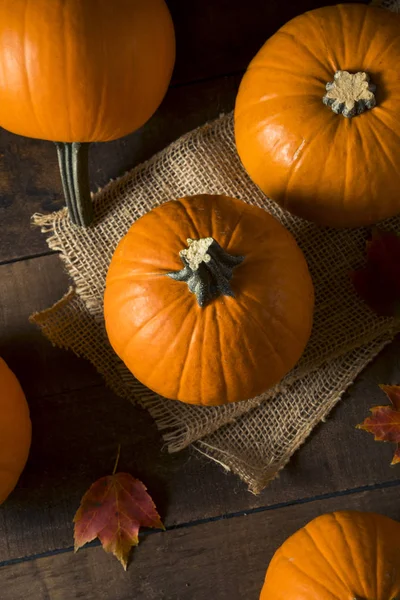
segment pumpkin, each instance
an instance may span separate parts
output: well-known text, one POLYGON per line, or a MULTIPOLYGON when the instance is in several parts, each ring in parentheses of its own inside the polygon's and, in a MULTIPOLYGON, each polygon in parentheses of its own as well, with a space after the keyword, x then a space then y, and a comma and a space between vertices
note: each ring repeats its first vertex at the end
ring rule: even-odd
POLYGON ((247 172, 261 190, 290 212, 321 225, 339 227, 353 227, 371 224, 400 213, 400 121, 397 114, 400 101, 400 81, 398 75, 400 56, 400 17, 384 9, 357 4, 346 4, 312 10, 291 20, 267 41, 251 62, 241 82, 235 105, 235 136, 238 153, 247 172))
POLYGON ((143 125, 157 109, 167 90, 175 59, 175 43, 173 23, 164 0, 3 0, 0 4, 0 125, 16 134, 57 142, 59 161, 66 199, 72 221, 84 226, 91 222, 92 214, 88 177, 88 143, 113 140, 129 134, 143 125))
POLYGON ((16 485, 28 458, 31 440, 31 424, 28 407, 24 393, 16 377, 1 357, 0 360, 0 505, 5 500, 16 485))
POLYGON ((400 523, 378 514, 355 511, 341 511, 317 517, 285 541, 275 554, 268 568, 260 600, 396 600, 400 597, 400 523))
POLYGON ((107 275, 104 302, 104 312, 107 335, 116 353, 139 381, 162 396, 192 404, 216 405, 248 399, 261 393, 279 381, 298 362, 311 332, 313 309, 313 287, 306 261, 293 236, 266 211, 236 199, 220 195, 198 195, 164 203, 136 221, 115 250, 107 275))

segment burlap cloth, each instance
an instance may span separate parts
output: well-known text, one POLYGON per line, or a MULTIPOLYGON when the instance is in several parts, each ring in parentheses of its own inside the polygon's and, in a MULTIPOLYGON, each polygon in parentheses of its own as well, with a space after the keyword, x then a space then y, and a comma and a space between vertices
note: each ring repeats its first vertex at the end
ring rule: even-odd
MULTIPOLYGON (((399 321, 374 315, 355 294, 348 273, 363 264, 367 229, 335 230, 318 227, 284 212, 252 183, 242 167, 235 149, 232 114, 228 114, 185 135, 147 162, 135 168, 94 195, 95 225, 86 230, 72 225, 65 209, 50 215, 34 215, 33 221, 46 234, 49 247, 59 253, 75 285, 56 305, 31 317, 51 342, 90 360, 116 393, 145 407, 153 416, 170 452, 176 452, 190 445, 242 478, 253 493, 259 493, 286 463, 319 421, 323 420, 360 371, 400 330, 399 321), (106 272, 115 247, 134 221, 155 206, 170 199, 201 193, 227 194, 263 208, 273 214, 294 234, 308 261, 316 291, 316 306, 313 333, 302 359, 278 386, 257 398, 227 406, 209 408, 186 405, 159 397, 136 381, 113 352, 106 337, 103 318, 103 296, 106 272)), ((400 230, 400 216, 383 224, 387 228, 400 230)))

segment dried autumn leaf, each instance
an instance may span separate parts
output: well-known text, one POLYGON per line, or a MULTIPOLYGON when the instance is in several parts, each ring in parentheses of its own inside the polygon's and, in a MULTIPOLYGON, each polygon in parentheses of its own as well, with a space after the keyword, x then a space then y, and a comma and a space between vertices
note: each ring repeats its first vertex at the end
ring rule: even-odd
POLYGON ((114 468, 114 473, 110 476, 103 477, 94 483, 85 494, 82 499, 81 504, 74 518, 75 528, 74 532, 75 546, 75 552, 84 545, 98 537, 105 551, 113 553, 126 569, 131 548, 139 544, 138 535, 141 526, 164 529, 156 508, 143 483, 127 473, 116 473, 114 468))
POLYGON ((400 237, 393 232, 384 231, 374 227, 371 239, 366 244, 366 264, 364 268, 351 273, 352 281, 357 292, 372 309, 379 315, 400 317, 400 237))
POLYGON ((363 423, 357 426, 358 429, 361 429, 373 434, 376 441, 394 442, 398 444, 391 465, 400 463, 400 386, 394 385, 380 385, 381 389, 386 393, 393 406, 378 406, 371 408, 372 416, 365 419, 363 423))
POLYGON ((398 445, 391 463, 392 465, 400 463, 400 446, 398 445))

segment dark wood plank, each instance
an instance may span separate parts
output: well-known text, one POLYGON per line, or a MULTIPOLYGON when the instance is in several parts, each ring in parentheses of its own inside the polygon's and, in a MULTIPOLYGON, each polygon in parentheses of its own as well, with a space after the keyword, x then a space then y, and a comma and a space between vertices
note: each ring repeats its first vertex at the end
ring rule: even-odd
POLYGON ((15 600, 20 597, 29 600, 70 600, 81 598, 88 600, 108 599, 125 600, 136 598, 143 600, 206 600, 210 598, 222 600, 258 599, 267 566, 274 552, 287 537, 318 515, 336 510, 348 509, 377 512, 396 519, 400 519, 399 487, 387 489, 355 494, 238 517, 165 532, 142 536, 141 543, 134 551, 132 563, 126 574, 115 558, 106 554, 100 547, 85 549, 75 555, 70 552, 11 565, 0 569, 0 583, 2 590, 2 600, 15 600))
POLYGON ((121 469, 131 472, 145 481, 156 502, 167 525, 171 526, 297 500, 399 479, 400 470, 389 466, 392 450, 391 445, 375 443, 369 435, 354 428, 366 416, 371 405, 385 401, 376 384, 400 382, 400 339, 387 349, 361 376, 325 424, 319 426, 277 479, 258 497, 251 495, 236 476, 222 473, 220 468, 191 449, 171 456, 163 448, 161 438, 148 414, 113 395, 103 384, 102 379, 87 362, 65 351, 53 348, 27 320, 31 312, 45 308, 64 293, 69 283, 58 257, 54 255, 0 266, 0 352, 20 378, 30 403, 33 423, 33 444, 29 462, 17 489, 0 511, 0 561, 71 546, 72 540, 72 519, 82 494, 95 479, 107 473, 111 468, 118 443, 122 444, 121 469))
MULTIPOLYGON (((51 142, 26 138, 0 130, 0 220, 2 224, 2 234, 0 244, 0 263, 49 251, 44 238, 37 228, 32 228, 30 224, 31 215, 36 212, 48 213, 61 208, 64 204, 55 148, 51 142)), ((112 178, 116 178, 137 164, 147 159, 186 132, 232 109, 240 77, 232 76, 202 83, 171 89, 157 112, 147 124, 137 132, 114 142, 93 144, 90 158, 91 186, 94 191, 104 185, 112 178)))
POLYGON ((198 0, 167 0, 175 25, 177 44, 177 56, 173 79, 173 84, 196 80, 244 70, 266 40, 278 30, 281 26, 292 18, 306 11, 328 5, 336 4, 335 0, 265 0, 248 0, 244 3, 237 0, 214 0, 210 1, 198 0))
POLYGON ((71 283, 57 254, 43 258, 27 260, 0 266, 0 354, 19 377, 22 385, 30 397, 52 395, 103 383, 94 368, 71 353, 54 347, 42 336, 36 326, 29 323, 29 317, 32 313, 49 307, 66 293, 71 283))

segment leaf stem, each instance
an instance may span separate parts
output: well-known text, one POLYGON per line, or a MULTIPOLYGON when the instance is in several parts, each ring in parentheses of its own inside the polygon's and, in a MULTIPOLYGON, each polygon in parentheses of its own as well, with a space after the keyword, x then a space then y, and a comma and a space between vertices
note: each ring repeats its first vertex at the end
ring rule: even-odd
POLYGON ((121 448, 121 444, 118 445, 117 455, 114 467, 112 474, 113 476, 117 473, 116 472, 118 465, 120 457, 121 448))

